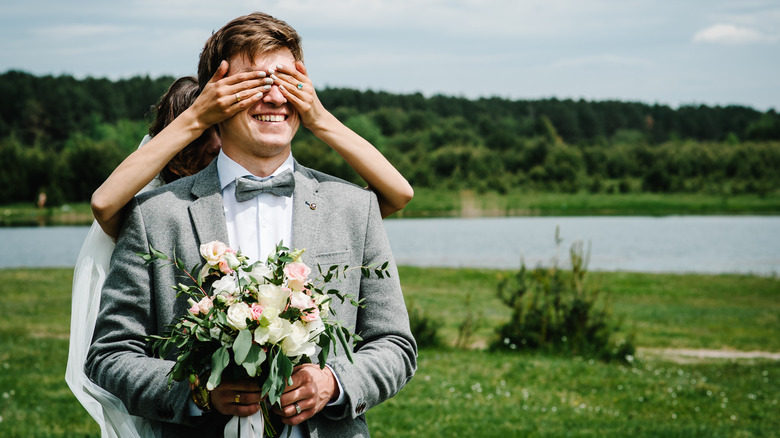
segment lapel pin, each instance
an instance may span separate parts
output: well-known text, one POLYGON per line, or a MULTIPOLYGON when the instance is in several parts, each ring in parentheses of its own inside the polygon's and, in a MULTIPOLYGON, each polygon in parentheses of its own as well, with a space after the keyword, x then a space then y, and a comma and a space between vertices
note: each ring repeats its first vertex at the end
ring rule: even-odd
POLYGON ((317 207, 316 203, 310 203, 307 201, 305 201, 305 204, 308 205, 311 210, 316 210, 317 208, 317 207))

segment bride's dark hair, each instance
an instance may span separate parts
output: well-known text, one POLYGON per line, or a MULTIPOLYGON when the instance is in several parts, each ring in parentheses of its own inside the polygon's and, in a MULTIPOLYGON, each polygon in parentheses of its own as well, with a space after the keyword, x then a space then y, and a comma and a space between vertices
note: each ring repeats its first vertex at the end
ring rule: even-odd
MULTIPOLYGON (((149 135, 155 136, 183 112, 192 105, 199 93, 197 78, 190 76, 185 76, 174 81, 155 107, 155 118, 149 129, 149 135)), ((200 149, 212 134, 207 129, 202 135, 176 154, 162 170, 161 175, 164 181, 168 183, 185 176, 195 174, 209 163, 201 163, 200 149)))

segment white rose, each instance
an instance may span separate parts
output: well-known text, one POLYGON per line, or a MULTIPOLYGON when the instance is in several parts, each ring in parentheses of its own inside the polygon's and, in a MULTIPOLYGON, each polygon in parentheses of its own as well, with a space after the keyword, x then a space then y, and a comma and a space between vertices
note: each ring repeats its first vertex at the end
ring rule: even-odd
POLYGON ((268 343, 275 344, 290 335, 292 325, 288 320, 281 318, 275 318, 271 324, 262 327, 262 325, 255 330, 255 341, 262 345, 268 343))
POLYGON ((283 341, 281 345, 285 355, 292 357, 304 355, 307 356, 312 356, 315 351, 315 344, 309 341, 310 338, 309 331, 301 321, 296 321, 295 323, 291 324, 290 333, 283 341))
POLYGON ((207 262, 211 266, 217 266, 222 258, 225 254, 228 249, 227 245, 222 242, 218 241, 214 241, 207 243, 200 246, 200 251, 201 255, 207 262))
POLYGON ((235 276, 233 275, 226 275, 219 279, 215 281, 212 285, 213 290, 218 294, 224 293, 229 295, 233 295, 237 292, 238 288, 235 276))
POLYGON ((257 296, 259 304, 266 308, 286 309, 287 305, 287 301, 290 295, 290 291, 278 286, 270 284, 258 286, 258 291, 257 296))
POLYGON ((272 324, 279 316, 282 312, 282 309, 277 308, 272 306, 266 306, 268 307, 263 307, 263 311, 260 317, 260 324, 263 326, 268 326, 272 324))
POLYGON ((272 275, 272 270, 265 265, 261 263, 256 263, 250 268, 248 268, 242 272, 242 278, 250 277, 256 284, 260 285, 268 283, 267 277, 269 279, 272 275))
POLYGON ((255 329, 253 338, 254 342, 262 346, 268 343, 270 338, 270 331, 269 327, 265 326, 260 326, 255 329))
POLYGON ((252 313, 250 308, 245 302, 240 302, 233 304, 228 308, 227 315, 227 321, 230 326, 238 330, 246 329, 247 325, 246 320, 251 319, 252 313))

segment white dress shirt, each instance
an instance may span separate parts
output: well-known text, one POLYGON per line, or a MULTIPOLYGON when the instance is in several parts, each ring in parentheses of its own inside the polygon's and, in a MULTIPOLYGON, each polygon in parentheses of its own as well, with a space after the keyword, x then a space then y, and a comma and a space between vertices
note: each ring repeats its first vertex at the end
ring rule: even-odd
MULTIPOLYGON (((262 193, 252 199, 242 202, 237 201, 235 194, 236 185, 235 179, 253 175, 221 151, 217 159, 217 166, 222 192, 224 209, 229 241, 228 245, 249 258, 249 262, 260 261, 265 262, 280 241, 291 250, 293 198, 275 195, 270 193, 262 193)), ((293 158, 291 153, 285 162, 268 177, 257 179, 264 180, 273 177, 288 169, 293 171, 293 158)), ((299 426, 293 426, 290 438, 300 438, 304 436, 299 426)), ((287 436, 287 425, 278 436, 287 436)))
MULTIPOLYGON (((230 247, 239 250, 253 262, 259 260, 264 262, 280 242, 292 250, 292 227, 293 197, 278 196, 270 193, 262 193, 249 201, 240 202, 235 198, 236 179, 245 176, 251 176, 251 173, 220 151, 217 160, 217 166, 222 192, 224 209, 230 247)), ((257 179, 264 180, 275 176, 286 170, 294 171, 294 159, 291 153, 283 164, 268 177, 257 179)), ((343 404, 345 400, 343 388, 335 372, 331 369, 336 379, 340 395, 337 400, 327 404, 331 406, 343 404)), ((300 438, 304 436, 300 426, 293 426, 290 437, 300 438)), ((287 425, 279 436, 287 436, 287 425)))
MULTIPOLYGON (((230 247, 240 251, 249 258, 250 262, 266 260, 280 241, 291 250, 292 228, 293 198, 280 196, 264 192, 254 198, 244 202, 237 201, 235 196, 236 178, 253 175, 221 151, 217 159, 217 166, 222 192, 224 209, 230 247)), ((285 162, 268 177, 271 178, 288 169, 293 171, 293 158, 291 153, 285 162)), ((263 181, 267 178, 257 178, 263 181)))

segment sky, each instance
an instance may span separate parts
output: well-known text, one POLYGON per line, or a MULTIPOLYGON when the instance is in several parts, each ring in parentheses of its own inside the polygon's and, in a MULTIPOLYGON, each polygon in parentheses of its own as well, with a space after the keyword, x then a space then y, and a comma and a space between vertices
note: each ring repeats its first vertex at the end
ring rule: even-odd
POLYGON ((239 0, 124 0, 119 2, 90 0, 29 0, 1 2, 0 16, 0 73, 12 69, 37 74, 125 78, 137 75, 194 75, 200 50, 210 34, 235 17, 255 11, 263 11, 289 22, 302 35, 307 68, 315 87, 341 87, 398 93, 440 94, 471 98, 496 96, 511 99, 539 99, 544 98, 631 101, 667 105, 744 105, 763 111, 780 108, 780 0, 239 0))

